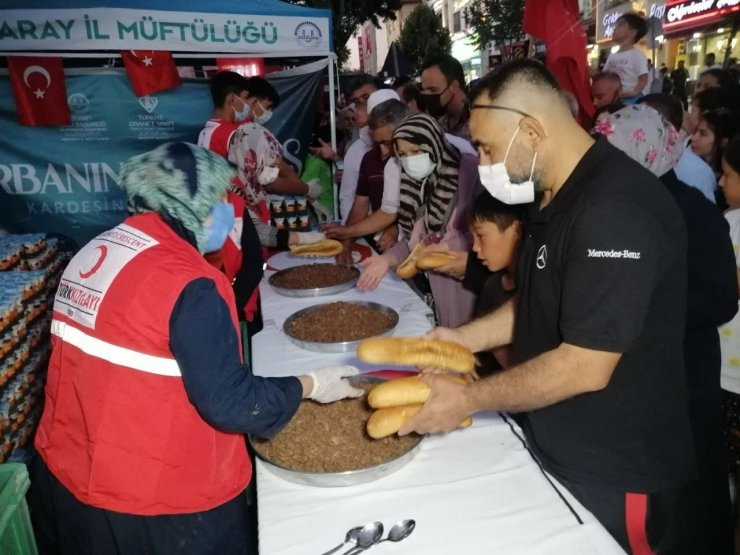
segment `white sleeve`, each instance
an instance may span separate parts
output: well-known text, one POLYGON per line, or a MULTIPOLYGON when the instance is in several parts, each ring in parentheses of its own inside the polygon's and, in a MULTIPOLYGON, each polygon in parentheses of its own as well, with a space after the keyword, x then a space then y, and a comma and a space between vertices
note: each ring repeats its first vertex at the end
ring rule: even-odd
POLYGON ((740 209, 734 209, 725 213, 725 217, 729 223, 731 239, 736 258, 736 266, 740 267, 740 209))
POLYGON ((464 154, 466 153, 473 154, 477 156, 478 154, 476 150, 470 142, 463 138, 447 133, 445 133, 445 137, 449 143, 456 147, 460 152, 464 154))
POLYGON ((206 128, 204 127, 199 133, 197 143, 197 145, 206 148, 208 148, 206 137, 206 128))
POLYGON ((341 216, 341 223, 345 223, 354 202, 359 176, 359 168, 364 154, 361 144, 358 140, 350 148, 345 156, 343 172, 339 194, 339 205, 341 216))
POLYGON ((606 62, 603 67, 603 72, 615 72, 615 70, 613 67, 614 54, 610 54, 606 62))
POLYGON ((636 75, 639 79, 639 77, 648 73, 648 68, 646 55, 636 47, 632 48, 633 56, 633 67, 636 75))
POLYGON ((386 213, 391 214, 397 213, 400 205, 400 193, 401 171, 400 165, 395 157, 391 157, 386 164, 384 168, 384 186, 381 206, 381 210, 386 213))

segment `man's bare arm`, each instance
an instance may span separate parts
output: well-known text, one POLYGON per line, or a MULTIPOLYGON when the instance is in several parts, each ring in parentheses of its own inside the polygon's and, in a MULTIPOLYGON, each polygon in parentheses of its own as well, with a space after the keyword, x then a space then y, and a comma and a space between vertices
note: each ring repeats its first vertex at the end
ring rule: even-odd
POLYGON ((472 321, 453 330, 446 328, 438 328, 428 333, 426 337, 458 342, 466 346, 474 353, 489 350, 498 347, 511 344, 513 340, 516 300, 515 296, 493 312, 472 321))
POLYGON ((400 429, 400 435, 412 432, 429 433, 449 431, 455 428, 469 415, 484 410, 494 410, 514 412, 530 411, 552 405, 580 394, 598 391, 606 387, 622 354, 598 351, 563 343, 558 347, 515 367, 468 385, 460 385, 433 374, 423 375, 421 379, 429 385, 432 391, 428 400, 422 409, 400 429))

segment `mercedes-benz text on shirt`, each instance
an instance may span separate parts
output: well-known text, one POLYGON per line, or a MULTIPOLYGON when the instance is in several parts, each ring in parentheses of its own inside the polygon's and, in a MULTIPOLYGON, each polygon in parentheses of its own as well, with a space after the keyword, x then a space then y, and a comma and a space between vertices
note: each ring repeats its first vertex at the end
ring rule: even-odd
POLYGON ((637 260, 641 258, 641 252, 631 251, 626 249, 622 250, 615 250, 613 249, 607 250, 587 249, 587 256, 590 258, 602 258, 625 259, 637 260))

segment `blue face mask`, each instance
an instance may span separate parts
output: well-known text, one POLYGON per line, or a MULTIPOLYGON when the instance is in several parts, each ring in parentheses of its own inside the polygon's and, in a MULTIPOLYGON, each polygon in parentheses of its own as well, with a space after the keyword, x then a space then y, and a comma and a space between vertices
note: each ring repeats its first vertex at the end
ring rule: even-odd
POLYGON ((204 253, 210 253, 219 250, 224 244, 234 224, 234 213, 232 205, 225 202, 219 201, 214 206, 211 213, 211 224, 204 226, 205 240, 205 244, 204 253))

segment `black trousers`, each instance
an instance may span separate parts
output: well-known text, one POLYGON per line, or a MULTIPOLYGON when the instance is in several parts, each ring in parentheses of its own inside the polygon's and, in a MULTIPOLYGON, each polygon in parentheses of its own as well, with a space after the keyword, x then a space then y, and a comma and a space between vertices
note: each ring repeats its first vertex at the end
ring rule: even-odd
POLYGON ((715 516, 717 503, 722 504, 727 491, 727 481, 723 490, 717 488, 717 484, 709 484, 706 480, 696 481, 678 489, 653 493, 634 493, 606 487, 578 484, 559 478, 557 479, 595 516, 626 552, 635 555, 663 554, 668 555, 730 555, 732 551, 731 530, 727 521, 719 522, 711 518, 707 518, 707 514, 715 516))
POLYGON ((41 555, 171 555, 179 553, 190 555, 247 555, 256 553, 256 549, 250 548, 246 499, 244 493, 216 508, 207 511, 189 514, 146 516, 119 513, 86 505, 77 500, 51 473, 41 458, 37 457, 32 469, 32 483, 29 500, 36 539, 41 555))

